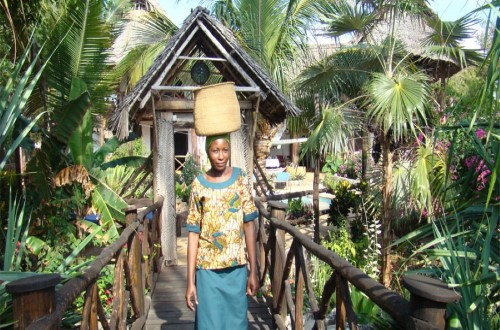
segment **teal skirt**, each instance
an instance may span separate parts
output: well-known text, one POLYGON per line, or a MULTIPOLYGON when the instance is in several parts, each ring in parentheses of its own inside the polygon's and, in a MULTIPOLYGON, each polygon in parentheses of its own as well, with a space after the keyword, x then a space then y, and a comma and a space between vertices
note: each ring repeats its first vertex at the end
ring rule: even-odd
POLYGON ((247 276, 248 276, 246 265, 233 267, 216 270, 207 270, 197 269, 195 276, 198 305, 196 306, 195 321, 195 329, 203 330, 207 329, 212 330, 233 330, 248 329, 248 322, 247 315, 248 303, 246 293, 247 276))

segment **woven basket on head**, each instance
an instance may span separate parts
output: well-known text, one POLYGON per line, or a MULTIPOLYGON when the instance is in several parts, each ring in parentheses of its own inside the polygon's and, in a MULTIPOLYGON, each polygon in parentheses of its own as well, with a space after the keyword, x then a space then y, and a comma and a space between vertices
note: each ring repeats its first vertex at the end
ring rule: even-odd
POLYGON ((234 83, 232 82, 225 83, 210 85, 202 87, 194 92, 194 121, 195 131, 197 135, 205 136, 221 134, 232 132, 241 128, 241 120, 239 103, 236 95, 234 83))

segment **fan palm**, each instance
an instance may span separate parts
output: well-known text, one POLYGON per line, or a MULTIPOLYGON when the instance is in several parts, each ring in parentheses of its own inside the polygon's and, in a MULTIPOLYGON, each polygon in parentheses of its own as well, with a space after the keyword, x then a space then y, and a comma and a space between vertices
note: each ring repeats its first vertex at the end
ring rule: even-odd
MULTIPOLYGON (((429 13, 425 1, 414 2, 396 1, 375 1, 350 4, 339 2, 331 6, 331 12, 323 16, 323 22, 327 23, 327 30, 332 36, 337 37, 348 33, 357 36, 358 44, 341 48, 338 52, 306 69, 299 76, 298 87, 308 87, 334 96, 361 97, 365 102, 358 102, 358 106, 366 112, 366 124, 370 126, 381 136, 383 152, 383 174, 382 187, 383 195, 382 230, 383 234, 382 247, 384 251, 382 261, 383 266, 382 277, 384 284, 388 287, 390 280, 389 244, 391 240, 390 233, 392 182, 392 169, 393 153, 391 149, 391 142, 400 141, 416 131, 416 126, 426 120, 425 103, 429 94, 427 79, 423 74, 411 72, 412 64, 402 44, 397 40, 396 27, 402 17, 416 17, 421 19, 420 15, 429 13), (378 42, 373 33, 376 26, 383 19, 390 21, 386 39, 378 42)), ((368 150, 363 151, 365 164, 368 150)))
POLYGON ((473 26, 479 22, 473 15, 468 14, 455 21, 442 21, 438 16, 427 17, 425 21, 427 26, 431 27, 431 33, 420 42, 423 49, 420 62, 429 64, 432 68, 432 74, 434 79, 441 81, 440 107, 444 108, 444 92, 446 85, 446 79, 458 71, 470 65, 477 65, 483 59, 477 50, 463 48, 465 47, 460 44, 465 40, 473 37, 474 33, 473 26))
POLYGON ((391 262, 389 246, 392 240, 391 221, 393 217, 392 198, 393 187, 392 183, 393 155, 391 143, 402 139, 411 133, 415 133, 415 123, 425 123, 426 118, 425 107, 429 94, 429 89, 424 75, 417 73, 398 72, 394 74, 389 73, 385 74, 377 73, 369 83, 367 88, 370 105, 367 114, 373 123, 380 131, 382 150, 382 162, 383 174, 382 197, 382 281, 388 288, 391 280, 391 262))

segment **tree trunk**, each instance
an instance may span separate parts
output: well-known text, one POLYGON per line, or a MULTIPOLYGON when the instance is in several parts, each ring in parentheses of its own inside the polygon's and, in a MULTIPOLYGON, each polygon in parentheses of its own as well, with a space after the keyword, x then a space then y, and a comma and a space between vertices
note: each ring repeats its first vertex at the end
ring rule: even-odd
POLYGON ((391 263, 390 250, 389 246, 392 240, 391 224, 392 208, 391 202, 392 186, 392 169, 393 165, 392 158, 392 153, 390 149, 391 142, 388 135, 382 135, 383 179, 383 183, 382 192, 383 196, 382 203, 382 235, 381 246, 382 250, 381 263, 382 268, 381 277, 382 284, 388 288, 390 287, 392 271, 391 263))
POLYGON ((320 245, 320 236, 319 219, 320 215, 319 208, 319 184, 320 164, 320 160, 318 156, 315 163, 313 182, 313 201, 314 223, 314 242, 320 245))
POLYGON ((263 118, 259 117, 257 124, 257 130, 255 135, 254 144, 254 154, 258 164, 264 171, 266 158, 269 156, 272 144, 272 139, 276 134, 278 130, 277 126, 273 127, 263 118))
POLYGON ((369 134, 367 130, 367 128, 363 128, 362 131, 362 144, 361 161, 362 165, 361 180, 362 182, 366 182, 367 180, 368 160, 369 148, 369 134))
MULTIPOLYGON (((298 143, 295 143, 291 144, 291 160, 294 165, 298 165, 299 163, 299 145, 298 143)), ((300 136, 297 134, 292 134, 291 138, 294 139, 298 138, 300 136)))

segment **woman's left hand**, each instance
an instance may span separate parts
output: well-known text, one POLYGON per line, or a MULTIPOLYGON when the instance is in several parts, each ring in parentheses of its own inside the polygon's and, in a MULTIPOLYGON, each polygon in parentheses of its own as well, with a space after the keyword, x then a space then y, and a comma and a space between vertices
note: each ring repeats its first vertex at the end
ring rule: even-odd
POLYGON ((254 296, 257 292, 259 288, 259 282, 256 273, 253 271, 251 271, 248 276, 247 284, 246 293, 248 296, 254 296))

